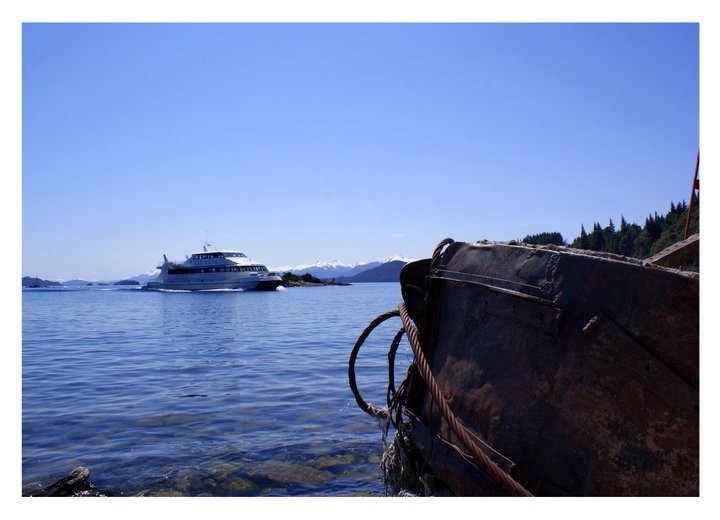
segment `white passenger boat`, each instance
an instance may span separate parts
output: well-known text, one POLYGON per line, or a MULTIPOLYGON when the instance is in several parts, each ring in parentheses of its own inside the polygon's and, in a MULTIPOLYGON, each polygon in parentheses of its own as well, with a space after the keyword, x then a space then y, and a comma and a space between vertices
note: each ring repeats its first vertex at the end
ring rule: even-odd
POLYGON ((217 290, 226 289, 259 290, 274 290, 283 284, 282 278, 274 272, 269 272, 266 266, 253 261, 241 252, 229 250, 208 250, 208 243, 201 252, 195 252, 183 262, 170 261, 164 254, 162 264, 158 266, 160 272, 156 280, 146 284, 142 289, 153 290, 217 290))

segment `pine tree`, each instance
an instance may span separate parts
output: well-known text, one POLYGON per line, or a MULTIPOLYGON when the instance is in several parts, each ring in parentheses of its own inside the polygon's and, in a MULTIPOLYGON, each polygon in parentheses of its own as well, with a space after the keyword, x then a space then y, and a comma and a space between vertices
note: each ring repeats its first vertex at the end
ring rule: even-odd
POLYGON ((576 247, 581 249, 590 250, 590 241, 588 236, 585 230, 583 225, 581 223, 581 231, 580 236, 573 244, 578 243, 572 247, 576 247))
POLYGON ((590 249, 594 251, 604 251, 605 245, 605 237, 602 229, 599 223, 594 223, 592 233, 589 235, 590 249))
POLYGON ((556 245, 565 245, 565 242, 560 232, 554 232, 550 233, 541 233, 533 235, 528 235, 521 241, 526 244, 543 245, 551 244, 556 245))
POLYGON ((612 253, 616 253, 616 237, 615 228, 612 219, 610 219, 609 224, 603 231, 604 243, 604 249, 602 250, 612 253))
POLYGON ((631 257, 635 256, 634 251, 638 238, 643 230, 636 224, 629 224, 625 223, 624 230, 621 231, 617 241, 617 246, 616 253, 624 256, 631 257))

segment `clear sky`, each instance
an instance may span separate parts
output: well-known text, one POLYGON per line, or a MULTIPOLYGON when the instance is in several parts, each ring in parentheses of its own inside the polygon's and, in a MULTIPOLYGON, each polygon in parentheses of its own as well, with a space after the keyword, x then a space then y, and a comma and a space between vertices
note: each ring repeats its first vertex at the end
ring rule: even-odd
POLYGON ((520 239, 528 234, 559 231, 568 242, 593 225, 625 220, 643 225, 647 215, 689 198, 699 139, 699 28, 695 23, 643 24, 410 24, 264 24, 111 24, 25 23, 22 30, 22 274, 49 279, 117 279, 153 270, 164 253, 174 260, 201 248, 206 236, 213 246, 240 250, 270 266, 306 264, 319 260, 360 261, 381 260, 396 254, 414 258, 428 257, 443 237, 466 241, 520 239))

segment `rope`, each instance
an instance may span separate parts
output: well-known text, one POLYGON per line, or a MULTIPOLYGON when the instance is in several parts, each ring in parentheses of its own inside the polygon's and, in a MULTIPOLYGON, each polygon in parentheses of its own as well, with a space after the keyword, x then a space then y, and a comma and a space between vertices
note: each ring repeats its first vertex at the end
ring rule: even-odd
POLYGON ((388 385, 387 396, 386 394, 388 408, 392 409, 396 401, 397 390, 394 385, 395 376, 394 375, 394 364, 396 352, 399 346, 400 340, 405 332, 404 329, 400 329, 396 334, 392 342, 387 356, 388 358, 388 385))
POLYGON ((454 239, 449 238, 444 239, 438 244, 433 252, 431 263, 431 270, 437 268, 440 261, 440 255, 443 248, 447 245, 454 243, 454 239))
MULTIPOLYGON (((350 355, 348 374, 350 386, 358 406, 364 411, 373 417, 382 418, 386 418, 390 415, 388 410, 374 407, 365 401, 362 397, 357 387, 355 372, 355 364, 360 348, 372 331, 383 322, 390 318, 399 316, 399 313, 396 309, 382 314, 375 318, 365 329, 358 339, 350 355)), ((399 343, 399 333, 396 338, 399 343)))
POLYGON ((434 399, 438 404, 442 415, 445 419, 453 432, 469 451, 476 464, 482 470, 499 485, 516 496, 533 496, 531 493, 490 460, 476 445, 454 415, 442 394, 433 376, 430 368, 424 356, 419 340, 417 330, 411 320, 404 303, 399 305, 399 314, 403 322, 405 331, 415 356, 419 370, 429 389, 434 399))

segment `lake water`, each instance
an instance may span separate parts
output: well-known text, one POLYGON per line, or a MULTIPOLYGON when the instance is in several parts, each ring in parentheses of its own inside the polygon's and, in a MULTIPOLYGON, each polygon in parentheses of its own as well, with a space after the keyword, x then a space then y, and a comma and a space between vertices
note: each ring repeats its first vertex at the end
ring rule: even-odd
MULTIPOLYGON (((358 408, 348 384, 348 360, 353 345, 367 324, 380 313, 396 308, 402 300, 398 283, 292 288, 271 292, 156 292, 114 287, 25 289, 22 294, 22 483, 24 495, 50 484, 82 465, 90 470, 90 482, 116 496, 180 495, 185 496, 386 496, 379 465, 383 451, 380 425, 358 408)), ((387 386, 387 351, 401 320, 393 319, 377 329, 362 348, 357 365, 358 382, 364 398, 375 405, 384 405, 387 386)), ((396 377, 402 377, 412 356, 405 340, 396 358, 396 377)))

